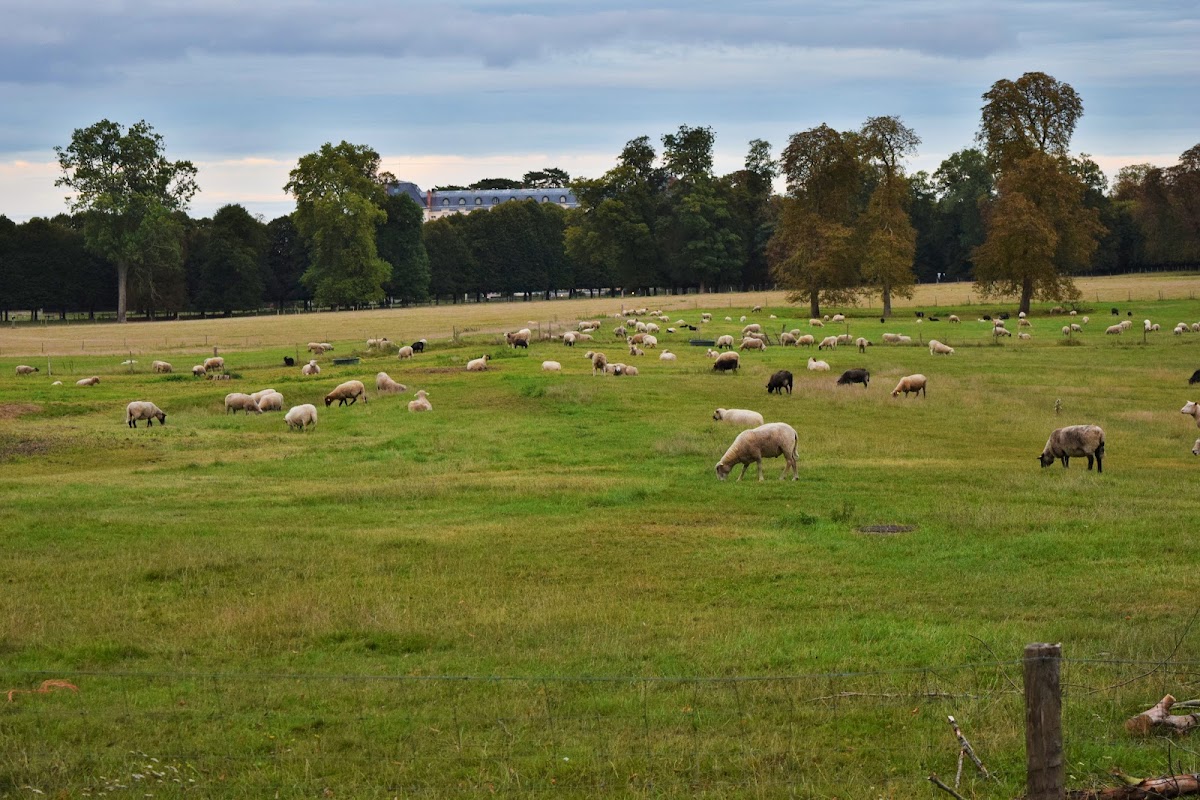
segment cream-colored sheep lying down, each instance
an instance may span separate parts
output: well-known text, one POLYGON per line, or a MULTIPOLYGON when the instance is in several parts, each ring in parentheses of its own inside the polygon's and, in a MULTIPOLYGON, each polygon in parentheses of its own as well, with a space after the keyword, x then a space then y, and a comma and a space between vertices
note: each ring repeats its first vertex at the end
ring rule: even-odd
POLYGON ((153 419, 158 419, 161 425, 165 425, 166 414, 151 401, 134 401, 127 404, 126 415, 127 426, 135 429, 137 420, 145 420, 148 427, 153 427, 153 419))
POLYGON ((317 408, 311 404, 304 404, 298 406, 292 407, 287 413, 284 418, 289 430, 297 430, 304 431, 310 427, 315 427, 318 420, 318 415, 317 408))
POLYGON ((485 354, 479 358, 468 361, 466 367, 466 371, 487 371, 487 362, 491 359, 489 355, 485 354))
POLYGON ((77 381, 75 386, 86 387, 95 386, 100 382, 100 378, 97 376, 91 376, 93 377, 84 378, 77 381))
POLYGON ((1102 462, 1105 450, 1105 435, 1103 429, 1095 425, 1076 425, 1057 429, 1052 432, 1041 454, 1038 458, 1043 468, 1053 464, 1056 459, 1061 459, 1064 468, 1068 468, 1069 457, 1086 457, 1088 461, 1088 469, 1091 470, 1094 462, 1098 473, 1102 473, 1102 462))
POLYGON ((717 464, 715 469, 718 479, 723 481, 737 464, 743 464, 743 469, 737 480, 742 480, 750 463, 756 463, 758 468, 758 479, 763 480, 762 458, 773 458, 783 455, 787 463, 780 479, 786 478, 788 471, 792 471, 792 479, 797 480, 798 435, 795 429, 787 423, 774 422, 741 432, 717 464))
POLYGON ((562 367, 560 362, 551 360, 542 361, 542 371, 561 372, 562 367))
POLYGON ((418 390, 416 393, 416 399, 408 403, 408 410, 411 412, 416 412, 433 411, 432 406, 427 398, 427 394, 425 390, 418 390))
POLYGON ((250 413, 261 414, 262 412, 258 405, 250 395, 243 393, 230 393, 225 398, 225 406, 227 413, 233 412, 235 415, 239 409, 243 411, 248 415, 250 413))
POLYGON ((712 416, 713 420, 724 422, 736 426, 746 428, 754 428, 764 424, 764 419, 761 413, 744 409, 731 409, 717 408, 712 416))
POLYGON ((809 357, 807 364, 808 370, 813 371, 829 371, 830 367, 828 363, 822 360, 817 360, 811 357, 809 357))
POLYGON ((302 367, 302 375, 320 375, 320 368, 315 360, 312 360, 302 367))
POLYGON ((406 392, 406 386, 395 381, 385 372, 379 372, 376 377, 376 384, 378 392, 387 393, 406 392))

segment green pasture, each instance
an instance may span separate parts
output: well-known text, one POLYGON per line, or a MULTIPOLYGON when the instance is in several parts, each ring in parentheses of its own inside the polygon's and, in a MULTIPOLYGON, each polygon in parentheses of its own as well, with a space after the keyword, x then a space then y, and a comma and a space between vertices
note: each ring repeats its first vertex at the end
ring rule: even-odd
MULTIPOLYGON (((513 352, 490 334, 435 341, 411 362, 361 353, 360 365, 334 366, 331 357, 365 349, 361 341, 339 341, 314 378, 282 365, 285 349, 225 353, 232 381, 193 380, 190 357, 170 353, 175 375, 149 373, 155 355, 54 357, 0 358, 0 691, 64 678, 80 689, 18 696, 0 709, 0 795, 143 796, 145 764, 172 765, 155 796, 448 796, 459 792, 669 796, 932 797, 921 775, 955 769, 943 715, 964 712, 998 770, 998 782, 968 777, 967 797, 1013 797, 1023 783, 1019 665, 963 672, 956 665, 1015 660, 1026 642, 1060 640, 1069 659, 1185 662, 1200 657, 1200 632, 1187 626, 1200 600, 1197 426, 1178 410, 1200 393, 1187 379, 1200 365, 1200 334, 1171 335, 1175 322, 1200 320, 1198 300, 1132 303, 1134 329, 1115 338, 1108 306, 1084 309, 1076 319, 1035 311, 1032 340, 994 342, 977 306, 959 308, 962 324, 860 316, 811 332, 802 307, 765 308, 759 315, 718 307, 701 332, 659 333, 659 350, 631 358, 606 319, 592 346, 640 369, 638 377, 592 377, 584 351, 547 341, 513 352), (738 432, 711 419, 715 407, 753 409, 800 432, 800 480, 781 482, 782 459, 765 464, 768 481, 717 482, 712 468, 738 432), (740 313, 767 329, 869 337, 867 352, 776 347, 744 353, 738 374, 714 374, 704 351, 686 340, 741 331, 740 313), (1098 423, 1108 432, 1105 472, 1039 467, 1036 458, 1054 427, 1098 423), (223 395, 271 387, 320 411, 315 431, 288 433, 280 413, 225 415, 223 395), (166 427, 127 429, 124 405, 151 399, 168 413, 166 427), (369 403, 325 409, 322 395, 352 377, 368 384, 369 403), (899 376, 927 374, 928 398, 891 398, 899 376), (778 368, 794 372, 795 393, 768 397, 764 384, 778 368), (376 394, 373 376, 382 369, 410 389, 403 397, 376 394), (836 377, 851 366, 871 370, 871 386, 836 387, 836 377), (907 535, 868 535, 856 529, 881 523, 917 526, 907 535), (434 412, 410 415, 405 405, 417 389, 427 390, 434 412), (912 335, 912 346, 881 346, 882 331, 912 335), (1092 321, 1068 341, 1058 330, 1086 313, 1092 321), (488 373, 465 373, 467 359, 491 354, 488 373), (956 347, 953 357, 929 355, 930 337, 956 347), (829 361, 831 373, 807 372, 809 355, 829 361), (562 374, 541 372, 543 359, 562 361, 562 374), (33 377, 13 375, 19 363, 41 367, 33 377), (1143 342, 1143 317, 1163 325, 1143 342), (79 389, 74 380, 95 373, 101 384, 79 389)), ((1120 722, 1178 687, 1162 669, 1100 705, 1073 707, 1081 723, 1069 754, 1076 785, 1101 778, 1116 758, 1127 773, 1165 773, 1162 750, 1121 739, 1120 722)), ((697 323, 700 310, 670 314, 697 323)))

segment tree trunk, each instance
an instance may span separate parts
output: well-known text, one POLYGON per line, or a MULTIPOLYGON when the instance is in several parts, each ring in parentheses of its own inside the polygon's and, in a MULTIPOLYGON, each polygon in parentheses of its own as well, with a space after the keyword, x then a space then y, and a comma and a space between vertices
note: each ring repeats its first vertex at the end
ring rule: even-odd
POLYGON ((117 323, 125 323, 127 320, 127 293, 128 271, 128 264, 122 261, 118 261, 117 267, 118 275, 118 296, 117 323))
POLYGON ((819 296, 819 292, 814 290, 810 294, 810 316, 815 319, 820 317, 819 296))
POLYGON ((1030 312, 1030 308, 1033 291, 1033 282, 1031 278, 1025 278, 1022 283, 1021 297, 1019 311, 1027 314, 1030 312))
POLYGON ((892 314, 892 301, 890 288, 885 286, 883 289, 882 299, 883 297, 883 317, 890 317, 892 314))

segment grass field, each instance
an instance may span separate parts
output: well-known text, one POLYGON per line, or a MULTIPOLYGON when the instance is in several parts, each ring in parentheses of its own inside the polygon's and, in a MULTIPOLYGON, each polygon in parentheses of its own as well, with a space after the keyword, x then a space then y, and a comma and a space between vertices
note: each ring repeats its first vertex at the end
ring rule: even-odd
MULTIPOLYGON (((977 305, 956 307, 963 324, 852 316, 848 331, 877 342, 864 355, 845 347, 824 355, 833 373, 808 373, 806 348, 743 353, 740 373, 720 376, 683 334, 659 336, 679 361, 626 357, 605 323, 597 337, 610 358, 638 364, 637 378, 592 377, 582 352, 550 342, 511 352, 491 333, 569 310, 583 318, 617 310, 616 300, 516 304, 266 319, 277 342, 334 341, 315 379, 281 365, 293 348, 253 344, 225 351, 231 382, 148 373, 150 359, 166 357, 185 373, 201 347, 168 344, 207 334, 222 341, 247 320, 106 327, 96 335, 134 337, 137 365, 120 366, 120 356, 54 349, 52 382, 35 341, 78 326, 0 330, 0 576, 0 688, 32 688, 48 677, 72 681, 80 690, 18 696, 0 710, 0 795, 142 796, 147 764, 169 776, 154 796, 446 796, 463 792, 659 796, 931 797, 918 775, 954 770, 943 715, 954 712, 986 750, 1000 781, 969 783, 967 797, 1013 797, 1023 782, 1019 666, 960 669, 952 665, 1015 661, 1027 641, 1062 641, 1081 685, 1116 685, 1124 672, 1104 661, 1197 661, 1197 632, 1188 627, 1200 588, 1192 534, 1200 528, 1194 422, 1178 409, 1200 393, 1186 381, 1200 365, 1200 334, 1170 335, 1176 321, 1200 321, 1200 278, 1126 279, 1136 329, 1121 337, 1104 336, 1111 303, 1087 303, 1092 322, 1068 344, 1057 330, 1070 319, 1034 312, 1034 340, 993 345, 977 305), (800 481, 776 481, 783 461, 767 464, 768 481, 717 482, 712 468, 737 432, 710 419, 717 406, 755 409, 800 431, 800 481), (1035 459, 1052 428, 1085 421, 1106 428, 1105 473, 1039 467, 1035 459), (320 424, 308 434, 288 433, 279 414, 225 416, 223 394, 269 387, 320 407, 320 424), (362 350, 361 329, 400 340, 429 335, 430 351, 408 362, 363 354, 359 366, 334 366, 330 358, 362 350), (372 380, 384 369, 410 392, 326 410, 320 397, 344 379, 372 380), (132 399, 151 399, 169 413, 166 427, 127 429, 122 410, 132 399), (955 356, 931 357, 925 346, 879 346, 883 330, 951 343, 955 356), (929 375, 928 399, 890 398, 899 375, 929 375), (797 377, 794 395, 767 396, 767 376, 786 367, 797 377), (841 369, 869 367, 870 388, 834 386, 841 369), (418 387, 429 391, 433 414, 408 414, 404 404, 418 387), (917 526, 909 535, 862 535, 857 527, 893 523, 917 526), (465 373, 464 363, 486 351, 494 357, 488 373, 465 373), (541 372, 544 358, 563 361, 563 375, 541 372), (33 377, 14 376, 18 362, 42 367, 33 377), (1143 344, 1141 319, 1163 323, 1143 344), (101 384, 77 389, 75 379, 94 373, 101 384), (1151 300, 1167 284, 1176 300, 1151 300)), ((1113 763, 1132 774, 1166 773, 1161 749, 1122 741, 1119 723, 1169 691, 1184 696, 1195 669, 1178 667, 1077 706, 1069 757, 1076 784, 1099 779, 1113 763)), ((712 310, 705 337, 740 330, 741 313, 769 328, 807 326, 804 308, 702 306, 694 297, 637 300, 692 322, 712 310)))

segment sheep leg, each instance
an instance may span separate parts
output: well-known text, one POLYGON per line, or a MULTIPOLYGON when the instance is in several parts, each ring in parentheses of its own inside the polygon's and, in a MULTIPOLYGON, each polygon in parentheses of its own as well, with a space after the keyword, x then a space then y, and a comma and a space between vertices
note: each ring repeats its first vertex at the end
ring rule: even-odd
POLYGON ((1069 468, 1069 456, 1064 455, 1060 458, 1065 469, 1069 468))
POLYGON ((1094 459, 1092 455, 1088 455, 1087 457, 1088 461, 1088 470, 1091 471, 1093 467, 1094 459))
POLYGON ((1102 472, 1102 456, 1100 450, 1095 454, 1097 470, 1098 474, 1102 472))
POLYGON ((136 421, 131 419, 128 422, 129 427, 136 428, 136 421))
POLYGON ((149 427, 153 427, 153 419, 149 419, 148 421, 147 419, 147 426, 149 427))
POLYGON ((737 481, 741 481, 745 474, 748 468, 750 462, 745 462, 743 465, 743 469, 738 478, 737 481))
POLYGON ((764 481, 764 477, 761 456, 756 462, 758 470, 758 479, 760 482, 764 481))

